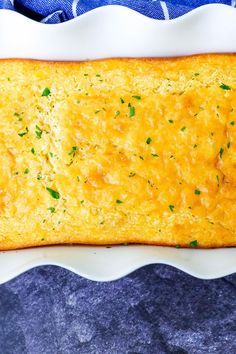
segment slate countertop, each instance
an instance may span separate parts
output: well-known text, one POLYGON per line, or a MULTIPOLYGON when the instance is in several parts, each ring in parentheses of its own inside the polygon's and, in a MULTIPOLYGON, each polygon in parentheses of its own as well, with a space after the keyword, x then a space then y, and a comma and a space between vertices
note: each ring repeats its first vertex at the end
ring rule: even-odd
POLYGON ((162 265, 151 265, 138 270, 128 276, 117 281, 106 283, 93 282, 82 278, 64 269, 53 266, 46 266, 33 269, 5 284, 0 286, 0 354, 91 354, 95 353, 109 354, 138 353, 142 354, 171 353, 181 354, 190 353, 236 353, 236 274, 220 279, 209 281, 199 280, 171 267, 162 265))

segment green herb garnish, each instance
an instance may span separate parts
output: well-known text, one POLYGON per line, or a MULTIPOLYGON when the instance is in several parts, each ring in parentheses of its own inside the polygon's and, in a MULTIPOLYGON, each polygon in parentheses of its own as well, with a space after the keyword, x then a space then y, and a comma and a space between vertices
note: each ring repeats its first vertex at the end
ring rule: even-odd
POLYGON ((221 159, 224 151, 224 150, 221 146, 219 153, 221 159))
POLYGON ((35 150, 32 146, 31 151, 32 152, 30 153, 35 154, 35 150))
POLYGON ((21 137, 22 137, 27 134, 29 130, 28 130, 27 126, 24 132, 21 132, 17 134, 21 137))
POLYGON ((223 83, 219 86, 219 87, 224 90, 231 90, 231 87, 223 83))
POLYGON ((131 172, 129 173, 129 177, 134 177, 136 174, 137 173, 131 172))
POLYGON ((43 131, 37 124, 35 127, 35 133, 38 139, 40 139, 42 136, 43 131))
POLYGON ((77 146, 73 146, 71 150, 69 151, 68 155, 73 155, 73 158, 78 150, 77 146))
POLYGON ((236 122, 232 121, 231 120, 230 125, 234 126, 236 124, 234 123, 236 122))
POLYGON ((28 174, 29 173, 29 169, 27 167, 24 172, 24 174, 28 174))
POLYGON ((186 127, 185 126, 180 129, 183 133, 185 131, 186 127))
POLYGON ((52 198, 56 199, 60 199, 60 195, 59 192, 56 191, 48 187, 46 187, 47 191, 48 191, 52 198))
POLYGON ((121 105, 122 104, 126 103, 125 102, 123 98, 120 98, 121 105))
POLYGON ((195 189, 195 192, 194 190, 195 195, 200 195, 201 193, 201 191, 197 189, 195 189))
POLYGON ((142 99, 141 98, 141 96, 135 95, 131 97, 134 98, 138 100, 142 99))
POLYGON ((120 111, 116 111, 115 116, 115 117, 119 115, 120 115, 120 111))
POLYGON ((190 247, 194 247, 192 248, 198 247, 198 241, 196 240, 194 240, 189 243, 190 247))
POLYGON ((159 157, 159 155, 157 154, 152 154, 154 153, 150 154, 154 157, 159 157))
POLYGON ((44 89, 42 93, 42 96, 49 96, 51 93, 50 89, 47 87, 45 88, 44 89))
POLYGON ((119 204, 123 203, 123 201, 122 201, 118 199, 117 198, 116 203, 119 204))
POLYGON ((171 212, 173 212, 175 207, 174 205, 169 205, 169 208, 171 212))
POLYGON ((146 140, 146 144, 150 145, 149 144, 153 141, 152 140, 149 136, 146 140))
POLYGON ((52 213, 56 212, 55 211, 55 208, 54 207, 50 207, 46 210, 48 210, 52 213))
POLYGON ((169 123, 174 123, 174 121, 173 120, 169 120, 168 119, 169 123))
POLYGON ((128 108, 130 108, 129 115, 129 117, 133 117, 135 114, 135 107, 131 106, 128 108))

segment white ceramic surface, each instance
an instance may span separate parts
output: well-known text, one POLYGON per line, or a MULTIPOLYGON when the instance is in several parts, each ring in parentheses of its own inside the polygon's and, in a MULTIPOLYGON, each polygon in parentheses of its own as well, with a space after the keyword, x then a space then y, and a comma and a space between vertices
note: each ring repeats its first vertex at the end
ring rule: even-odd
MULTIPOLYGON (((205 5, 175 20, 165 21, 153 20, 125 7, 117 6, 111 6, 101 7, 65 23, 53 25, 47 25, 35 22, 23 16, 8 10, 0 10, 0 58, 9 58, 13 57, 54 60, 77 60, 94 59, 108 57, 126 57, 175 56, 209 52, 236 52, 236 9, 225 5, 205 5)), ((93 280, 106 281, 117 279, 142 266, 153 263, 162 263, 172 265, 196 277, 207 279, 217 278, 232 273, 236 271, 236 248, 207 250, 187 249, 177 249, 168 247, 146 246, 115 246, 111 248, 102 247, 74 246, 54 246, 14 251, 0 252, 0 283, 7 281, 19 274, 33 267, 45 264, 55 264, 69 269, 83 276, 93 280)))

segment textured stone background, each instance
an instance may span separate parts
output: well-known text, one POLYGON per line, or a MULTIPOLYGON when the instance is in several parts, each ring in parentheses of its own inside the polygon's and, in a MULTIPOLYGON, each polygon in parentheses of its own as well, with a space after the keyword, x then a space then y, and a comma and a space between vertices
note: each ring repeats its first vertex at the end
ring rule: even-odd
POLYGON ((68 271, 58 267, 50 266, 41 267, 31 270, 9 282, 0 286, 0 354, 90 354, 94 353, 115 354, 130 353, 151 354, 174 353, 179 354, 194 353, 236 353, 236 274, 221 279, 210 281, 199 280, 169 266, 154 265, 145 267, 118 281, 107 283, 98 283, 86 280, 68 271))

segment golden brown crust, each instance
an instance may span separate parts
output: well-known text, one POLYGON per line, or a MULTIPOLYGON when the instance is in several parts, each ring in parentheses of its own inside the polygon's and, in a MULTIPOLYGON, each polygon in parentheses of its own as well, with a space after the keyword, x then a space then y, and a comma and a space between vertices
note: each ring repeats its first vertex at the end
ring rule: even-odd
POLYGON ((212 54, 187 57, 154 59, 111 59, 88 62, 50 62, 14 59, 0 60, 0 249, 5 250, 43 245, 80 243, 101 245, 108 244, 134 243, 190 247, 228 247, 236 245, 236 152, 236 56, 232 54, 212 54))

